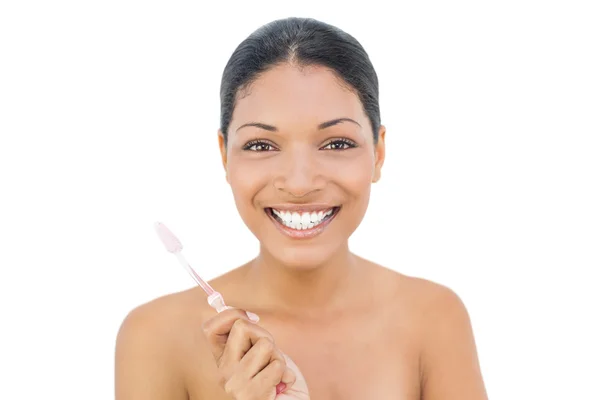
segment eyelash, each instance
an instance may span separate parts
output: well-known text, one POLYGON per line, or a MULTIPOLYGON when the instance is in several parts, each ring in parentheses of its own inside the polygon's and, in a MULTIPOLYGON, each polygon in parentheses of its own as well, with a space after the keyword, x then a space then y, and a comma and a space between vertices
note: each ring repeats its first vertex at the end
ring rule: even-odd
MULTIPOLYGON (((339 151, 345 150, 357 147, 356 143, 348 139, 344 138, 339 138, 331 140, 324 146, 322 148, 336 144, 339 145, 339 144, 347 146, 346 148, 332 148, 328 150, 339 151)), ((272 148, 276 147, 268 142, 261 140, 252 140, 246 144, 243 148, 243 150, 260 152, 267 151, 273 151, 271 150, 264 150, 251 149, 254 147, 265 147, 269 146, 272 148)))
POLYGON ((268 150, 252 150, 252 147, 257 146, 265 146, 276 147, 271 144, 265 141, 261 140, 253 140, 249 142, 243 147, 243 150, 252 151, 256 151, 260 152, 265 151, 270 151, 268 150))
POLYGON ((336 148, 338 149, 332 149, 334 148, 330 149, 334 151, 339 151, 346 150, 348 149, 357 147, 356 143, 348 139, 344 138, 338 138, 330 141, 323 147, 325 147, 329 146, 333 144, 340 144, 345 145, 348 147, 342 149, 336 148))

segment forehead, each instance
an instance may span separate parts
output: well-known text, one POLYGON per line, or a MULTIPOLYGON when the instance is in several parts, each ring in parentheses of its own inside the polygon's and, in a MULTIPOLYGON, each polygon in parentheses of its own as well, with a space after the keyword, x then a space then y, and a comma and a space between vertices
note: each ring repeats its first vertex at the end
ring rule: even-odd
POLYGON ((301 69, 295 66, 284 64, 272 68, 261 75, 250 87, 248 91, 242 93, 236 102, 231 125, 233 131, 238 126, 251 120, 263 122, 283 127, 292 125, 296 126, 301 125, 313 128, 322 122, 333 118, 346 117, 354 119, 364 126, 363 122, 367 119, 358 96, 349 88, 330 70, 321 66, 309 66, 301 69))

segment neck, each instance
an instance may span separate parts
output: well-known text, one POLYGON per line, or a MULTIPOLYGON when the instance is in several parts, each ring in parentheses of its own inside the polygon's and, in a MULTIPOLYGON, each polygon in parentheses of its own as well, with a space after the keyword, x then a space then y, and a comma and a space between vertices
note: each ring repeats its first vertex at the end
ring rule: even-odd
POLYGON ((283 265, 262 247, 259 256, 249 263, 245 278, 247 286, 252 293, 255 301, 263 307, 284 312, 309 313, 334 310, 340 307, 354 285, 359 262, 358 257, 350 252, 346 243, 328 260, 319 266, 312 266, 308 269, 283 265))

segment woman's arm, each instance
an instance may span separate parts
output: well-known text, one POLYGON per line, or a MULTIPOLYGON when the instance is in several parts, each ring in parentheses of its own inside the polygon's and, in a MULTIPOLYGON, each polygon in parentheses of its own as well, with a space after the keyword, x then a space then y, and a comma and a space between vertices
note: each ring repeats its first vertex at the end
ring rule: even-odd
POLYGON ((424 325, 423 346, 421 356, 422 400, 488 400, 481 372, 473 333, 469 315, 461 299, 451 290, 443 286, 438 286, 436 290, 436 294, 425 315, 426 321, 424 325))
POLYGON ((115 400, 187 400, 187 394, 181 376, 178 372, 178 364, 175 359, 176 353, 172 348, 172 340, 169 340, 169 325, 160 323, 151 305, 147 304, 139 307, 131 312, 124 320, 117 335, 115 361, 115 400))

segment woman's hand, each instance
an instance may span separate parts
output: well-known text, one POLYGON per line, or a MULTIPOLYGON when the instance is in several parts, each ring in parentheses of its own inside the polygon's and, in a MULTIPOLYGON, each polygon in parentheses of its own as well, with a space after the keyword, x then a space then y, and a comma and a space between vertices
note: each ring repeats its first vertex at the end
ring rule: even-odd
POLYGON ((222 377, 222 383, 224 390, 236 400, 304 400, 310 400, 305 379, 293 361, 276 348, 272 335, 268 332, 251 321, 244 311, 237 309, 228 309, 218 314, 204 323, 203 329, 222 377))

